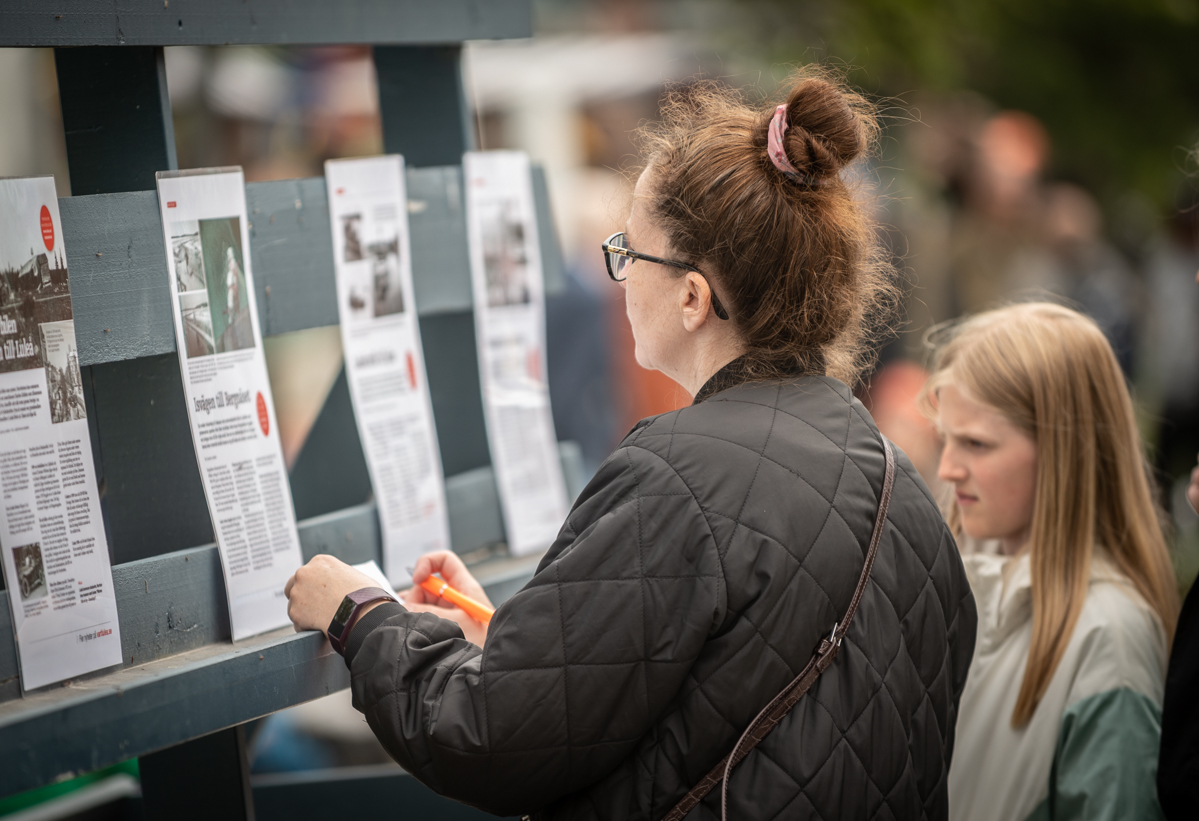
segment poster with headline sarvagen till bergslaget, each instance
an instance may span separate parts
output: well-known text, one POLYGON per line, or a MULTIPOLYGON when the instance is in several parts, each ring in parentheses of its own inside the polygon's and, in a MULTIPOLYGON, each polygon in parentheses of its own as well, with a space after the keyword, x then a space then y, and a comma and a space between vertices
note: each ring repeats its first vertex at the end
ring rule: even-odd
POLYGON ((248 240, 249 230, 241 168, 161 173, 157 175, 160 210, 166 245, 175 333, 193 442, 221 559, 228 594, 233 638, 237 640, 289 624, 283 586, 302 561, 288 477, 280 443, 258 321, 248 240))

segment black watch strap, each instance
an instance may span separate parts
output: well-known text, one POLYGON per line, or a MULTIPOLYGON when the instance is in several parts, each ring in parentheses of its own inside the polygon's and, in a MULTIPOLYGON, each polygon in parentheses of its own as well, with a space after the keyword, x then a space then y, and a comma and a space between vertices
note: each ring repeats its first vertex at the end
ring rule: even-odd
POLYGON ((381 588, 371 587, 357 590, 349 594, 344 598, 328 628, 327 633, 330 643, 339 654, 344 655, 344 644, 366 605, 382 600, 397 601, 393 594, 381 588))

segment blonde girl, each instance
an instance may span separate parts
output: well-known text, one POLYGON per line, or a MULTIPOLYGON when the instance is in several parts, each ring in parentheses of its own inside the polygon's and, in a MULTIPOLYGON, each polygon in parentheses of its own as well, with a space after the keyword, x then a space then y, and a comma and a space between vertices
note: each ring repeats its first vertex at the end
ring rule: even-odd
POLYGON ((978 639, 960 709, 949 787, 951 817, 976 821, 1023 819, 1160 819, 1154 784, 1165 664, 1178 609, 1176 583, 1151 492, 1130 396, 1110 345, 1092 320, 1054 303, 1016 304, 976 316, 959 325, 939 353, 925 396, 944 437, 938 476, 953 487, 954 499, 946 515, 955 534, 998 546, 964 557, 979 613, 978 639))

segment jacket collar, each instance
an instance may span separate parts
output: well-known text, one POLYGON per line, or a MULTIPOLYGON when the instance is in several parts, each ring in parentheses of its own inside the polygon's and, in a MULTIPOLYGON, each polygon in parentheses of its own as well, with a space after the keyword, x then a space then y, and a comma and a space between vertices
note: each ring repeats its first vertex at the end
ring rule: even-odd
POLYGON ((741 384, 749 380, 749 374, 746 365, 746 356, 741 356, 728 363, 707 380, 694 397, 693 405, 698 404, 716 393, 741 384))
MULTIPOLYGON (((1029 553, 1026 551, 1011 557, 991 552, 979 552, 962 556, 978 611, 978 652, 989 652, 1004 642, 1010 635, 1032 619, 1031 572, 1029 553)), ((1119 570, 1102 546, 1096 545, 1092 554, 1089 585, 1105 582, 1132 586, 1119 570)))

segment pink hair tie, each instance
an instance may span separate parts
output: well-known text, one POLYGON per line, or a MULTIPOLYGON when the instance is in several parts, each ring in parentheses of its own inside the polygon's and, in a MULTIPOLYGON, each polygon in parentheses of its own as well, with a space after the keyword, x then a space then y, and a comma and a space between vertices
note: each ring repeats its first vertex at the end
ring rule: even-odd
POLYGON ((798 182, 805 182, 805 176, 795 168, 786 155, 783 139, 788 126, 787 119, 787 105, 778 105, 768 128, 768 156, 777 169, 798 182))

